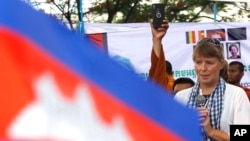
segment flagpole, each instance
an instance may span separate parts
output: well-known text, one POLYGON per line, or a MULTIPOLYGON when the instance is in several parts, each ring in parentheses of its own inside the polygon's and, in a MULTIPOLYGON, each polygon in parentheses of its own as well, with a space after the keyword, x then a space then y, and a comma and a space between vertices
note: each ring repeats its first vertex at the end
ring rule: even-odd
POLYGON ((77 27, 77 32, 82 36, 86 35, 85 34, 84 29, 83 14, 82 5, 82 0, 79 0, 79 14, 80 12, 79 16, 80 14, 79 21, 77 27))
POLYGON ((217 21, 217 2, 215 0, 213 7, 214 21, 215 25, 217 21))

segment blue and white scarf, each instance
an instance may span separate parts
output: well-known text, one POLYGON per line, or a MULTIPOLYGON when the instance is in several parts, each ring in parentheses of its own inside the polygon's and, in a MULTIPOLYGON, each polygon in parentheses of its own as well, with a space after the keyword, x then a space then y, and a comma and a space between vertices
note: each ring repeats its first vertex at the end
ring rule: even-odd
MULTIPOLYGON (((223 108, 224 96, 226 86, 225 82, 221 77, 213 92, 211 93, 209 98, 206 103, 208 103, 204 106, 209 110, 209 115, 211 126, 215 129, 221 130, 220 129, 220 121, 223 108)), ((187 105, 189 107, 195 109, 197 104, 196 105, 196 100, 195 100, 198 95, 200 95, 200 84, 198 81, 193 88, 190 95, 187 105)), ((204 132, 205 131, 201 130, 202 132, 203 141, 212 141, 212 139, 208 137, 207 136, 204 132)))

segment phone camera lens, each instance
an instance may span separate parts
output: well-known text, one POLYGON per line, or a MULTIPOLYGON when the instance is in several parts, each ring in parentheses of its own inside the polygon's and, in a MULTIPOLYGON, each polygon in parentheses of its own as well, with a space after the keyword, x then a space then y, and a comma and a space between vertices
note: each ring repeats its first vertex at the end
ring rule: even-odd
POLYGON ((156 13, 156 18, 161 18, 161 14, 158 10, 156 13))

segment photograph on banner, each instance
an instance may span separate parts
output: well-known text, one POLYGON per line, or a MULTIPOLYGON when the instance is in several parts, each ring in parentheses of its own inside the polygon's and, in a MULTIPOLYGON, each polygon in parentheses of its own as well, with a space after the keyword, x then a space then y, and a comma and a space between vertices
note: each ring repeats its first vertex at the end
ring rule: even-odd
POLYGON ((229 41, 238 40, 246 40, 247 38, 247 32, 246 27, 242 27, 238 28, 229 28, 227 29, 228 39, 229 41))
POLYGON ((215 38, 220 40, 221 41, 225 41, 226 39, 226 34, 225 29, 213 29, 211 30, 207 30, 207 37, 210 38, 215 38))
POLYGON ((227 59, 240 59, 241 57, 240 42, 228 42, 226 43, 227 51, 227 59))

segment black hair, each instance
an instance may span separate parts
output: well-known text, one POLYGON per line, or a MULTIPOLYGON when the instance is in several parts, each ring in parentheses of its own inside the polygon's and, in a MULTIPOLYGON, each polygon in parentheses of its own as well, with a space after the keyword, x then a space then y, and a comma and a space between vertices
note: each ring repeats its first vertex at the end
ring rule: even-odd
POLYGON ((229 63, 229 66, 236 65, 238 65, 238 70, 239 68, 240 72, 243 72, 244 70, 244 66, 241 62, 237 61, 233 61, 229 63))
POLYGON ((233 43, 229 45, 229 51, 233 50, 232 49, 232 47, 236 47, 237 49, 238 50, 239 50, 237 44, 235 43, 233 43))
POLYGON ((173 88, 171 89, 175 89, 174 88, 177 84, 181 84, 188 83, 192 85, 190 86, 194 86, 195 84, 195 83, 191 78, 185 77, 181 77, 179 78, 178 78, 174 81, 173 88))
POLYGON ((173 75, 172 64, 168 61, 167 60, 165 61, 166 65, 166 70, 167 74, 172 76, 173 75))

